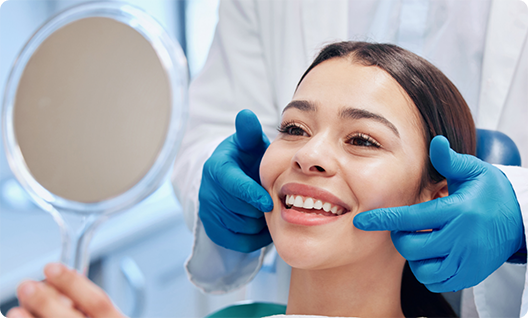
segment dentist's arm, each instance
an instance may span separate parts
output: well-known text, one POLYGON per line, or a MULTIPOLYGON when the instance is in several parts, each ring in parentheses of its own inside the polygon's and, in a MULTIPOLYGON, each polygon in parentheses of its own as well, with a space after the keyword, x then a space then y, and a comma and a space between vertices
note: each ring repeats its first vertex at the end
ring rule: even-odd
MULTIPOLYGON (((192 82, 189 89, 189 118, 186 126, 187 130, 181 143, 172 174, 172 183, 187 225, 194 235, 194 241, 190 256, 184 265, 190 281, 202 291, 208 293, 224 293, 240 288, 251 281, 261 266, 266 250, 259 251, 257 247, 266 245, 270 240, 265 232, 260 236, 263 240, 256 239, 256 244, 251 243, 253 235, 244 228, 242 233, 238 232, 239 226, 219 227, 224 223, 232 223, 250 216, 239 216, 231 213, 232 219, 214 216, 225 207, 204 210, 199 196, 200 190, 204 195, 203 178, 204 164, 223 140, 224 155, 229 156, 226 152, 238 152, 237 147, 227 149, 234 139, 224 140, 234 133, 233 120, 239 111, 245 108, 250 108, 257 114, 263 130, 267 136, 275 135, 280 113, 274 88, 275 84, 271 59, 262 37, 261 13, 258 9, 260 1, 233 0, 235 1, 220 1, 218 11, 219 19, 206 63, 201 71, 192 82), (222 236, 223 228, 230 238, 246 236, 249 240, 226 239, 222 236), (201 218, 207 219, 208 212, 211 218, 207 224, 207 233, 201 218), (257 249, 254 253, 242 253, 237 251, 247 251, 257 249), (231 248, 226 249, 218 244, 231 248)), ((256 213, 255 222, 247 221, 257 228, 265 222, 256 213)), ((210 202, 225 203, 220 197, 225 197, 225 192, 216 197, 212 197, 210 202)), ((216 180, 211 180, 211 190, 218 187, 225 188, 216 180)), ((233 206, 226 206, 226 210, 234 211, 233 206)))
POLYGON ((447 178, 450 196, 411 206, 373 210, 358 214, 353 221, 357 228, 368 231, 379 230, 391 230, 393 243, 402 256, 407 259, 417 279, 433 292, 445 292, 459 290, 477 285, 521 249, 525 249, 524 229, 520 207, 513 189, 508 179, 499 169, 472 156, 459 154, 449 148, 449 142, 444 137, 438 136, 432 140, 430 147, 431 162, 438 172, 447 178), (415 232, 423 229, 433 229, 433 232, 415 232))

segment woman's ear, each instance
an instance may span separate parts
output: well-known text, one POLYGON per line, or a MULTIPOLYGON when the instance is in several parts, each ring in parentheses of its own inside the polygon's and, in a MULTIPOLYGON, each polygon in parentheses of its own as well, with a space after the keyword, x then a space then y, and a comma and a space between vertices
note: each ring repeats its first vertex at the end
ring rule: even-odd
POLYGON ((435 184, 431 185, 431 200, 432 200, 445 197, 449 195, 447 181, 446 179, 443 180, 435 184))

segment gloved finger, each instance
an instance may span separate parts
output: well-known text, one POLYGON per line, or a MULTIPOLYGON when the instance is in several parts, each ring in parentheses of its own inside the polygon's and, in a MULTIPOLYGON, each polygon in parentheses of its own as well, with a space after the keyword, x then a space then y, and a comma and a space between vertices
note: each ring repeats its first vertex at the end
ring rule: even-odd
POLYGON ((248 203, 241 200, 237 198, 226 198, 222 200, 222 204, 228 209, 234 213, 238 215, 243 216, 249 218, 258 219, 264 217, 264 212, 261 211, 248 203))
POLYGON ((452 180, 467 180, 478 176, 481 172, 482 162, 477 158, 471 155, 459 154, 450 148, 449 141, 443 136, 439 135, 434 137, 430 144, 430 159, 432 164, 439 173, 446 178, 452 180))
POLYGON ((475 260, 480 254, 476 246, 472 246, 469 244, 465 244, 461 245, 458 245, 446 259, 447 263, 443 268, 449 268, 448 271, 452 273, 448 278, 427 284, 426 287, 433 292, 448 292, 455 291, 475 286, 501 266, 503 262, 488 258, 480 258, 480 263, 475 263, 475 260), (489 271, 486 276, 482 276, 480 269, 484 266, 488 267, 489 271))
POLYGON ((353 222, 357 228, 366 231, 415 231, 431 229, 437 229, 441 228, 452 218, 452 214, 447 212, 452 211, 453 198, 445 197, 421 203, 415 205, 389 208, 382 208, 360 213, 355 216, 353 222))
POLYGON ((426 284, 424 285, 432 292, 438 293, 449 292, 453 292, 474 286, 480 281, 474 274, 474 269, 470 269, 470 273, 469 271, 463 272, 463 268, 462 265, 460 271, 455 274, 451 277, 441 282, 426 284))
POLYGON ((456 256, 451 254, 444 258, 427 259, 416 261, 409 261, 409 265, 411 269, 418 281, 425 285, 437 284, 445 281, 453 277, 457 272, 459 267, 458 265, 456 256))
POLYGON ((256 218, 241 216, 237 214, 231 213, 233 214, 224 214, 222 217, 222 222, 226 228, 230 230, 234 233, 249 234, 254 234, 259 233, 263 229, 267 227, 266 221, 264 215, 260 218, 256 218))
MULTIPOLYGON (((199 190, 199 195, 200 207, 210 209, 210 206, 219 206, 220 210, 223 210, 221 214, 229 214, 234 213, 251 218, 261 218, 264 214, 264 213, 250 204, 234 196, 220 186, 217 186, 215 190, 211 192, 210 188, 201 186, 199 190)), ((209 179, 208 183, 215 182, 210 180, 209 179)), ((203 178, 202 184, 206 181, 203 178)))
MULTIPOLYGON (((257 210, 256 213, 260 213, 260 217, 248 217, 243 215, 237 214, 238 212, 233 212, 223 205, 209 204, 207 201, 201 200, 199 211, 199 215, 202 220, 208 219, 212 219, 218 227, 226 228, 234 233, 253 234, 259 233, 263 228, 267 226, 265 220, 263 213, 257 210)), ((250 206, 250 208, 255 209, 254 207, 250 206)))
POLYGON ((215 224, 209 224, 215 220, 207 218, 202 220, 206 233, 210 238, 212 234, 208 233, 208 228, 215 228, 215 243, 220 246, 229 249, 244 253, 249 253, 268 245, 272 242, 271 236, 267 227, 263 228, 259 233, 251 234, 235 233, 224 227, 219 226, 215 224), (236 245, 232 243, 236 241, 236 245))
MULTIPOLYGON (((229 194, 241 200, 250 204, 262 212, 270 212, 273 208, 273 202, 269 194, 261 185, 245 174, 235 162, 231 161, 222 161, 221 168, 210 170, 215 172, 218 175, 214 178, 219 186, 229 194)), ((213 165, 215 160, 211 160, 213 165)))
POLYGON ((442 230, 433 230, 435 231, 423 232, 413 232, 395 231, 391 233, 391 238, 394 245, 400 254, 409 261, 416 261, 448 257, 450 250, 450 245, 445 243, 443 236, 442 230))
POLYGON ((223 206, 230 211, 238 215, 243 216, 250 218, 255 218, 259 219, 264 216, 264 212, 263 212, 247 202, 240 199, 236 197, 230 196, 227 195, 227 191, 221 189, 220 193, 226 192, 224 195, 220 194, 218 196, 218 200, 220 200, 223 206))
POLYGON ((244 109, 238 113, 235 122, 236 132, 234 136, 235 142, 240 149, 244 151, 258 151, 263 154, 269 144, 269 142, 263 133, 261 125, 256 115, 250 109, 244 109))
POLYGON ((447 280, 448 281, 443 282, 428 284, 424 284, 429 291, 436 293, 454 292, 467 288, 471 287, 472 286, 461 285, 465 287, 459 287, 461 286, 456 277, 451 278, 447 280))

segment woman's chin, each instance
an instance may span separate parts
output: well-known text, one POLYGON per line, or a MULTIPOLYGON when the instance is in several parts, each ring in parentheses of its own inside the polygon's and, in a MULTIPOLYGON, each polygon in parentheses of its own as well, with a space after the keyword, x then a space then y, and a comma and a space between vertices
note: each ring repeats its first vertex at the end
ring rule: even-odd
POLYGON ((335 257, 327 254, 328 250, 322 250, 316 246, 305 244, 299 242, 293 243, 285 243, 281 244, 279 241, 279 244, 275 243, 278 253, 285 262, 293 268, 309 270, 325 269, 333 266, 330 260, 335 257))
POLYGON ((283 258, 284 261, 293 268, 295 269, 308 270, 319 270, 329 268, 329 266, 326 266, 315 260, 313 260, 307 261, 306 259, 302 259, 299 257, 294 257, 289 257, 283 258))
POLYGON ((266 215, 271 235, 278 253, 285 262, 294 268, 305 269, 320 269, 332 267, 332 260, 336 261, 342 258, 342 251, 348 248, 342 245, 336 247, 335 243, 331 239, 332 236, 328 235, 328 231, 324 231, 322 227, 308 227, 290 224, 280 218, 280 214, 276 213, 272 220, 272 215, 266 215))

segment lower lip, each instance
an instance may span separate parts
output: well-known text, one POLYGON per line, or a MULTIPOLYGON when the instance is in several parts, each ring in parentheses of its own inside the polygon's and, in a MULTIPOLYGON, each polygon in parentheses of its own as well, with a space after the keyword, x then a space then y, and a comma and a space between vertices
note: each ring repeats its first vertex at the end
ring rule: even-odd
POLYGON ((288 209, 285 206, 283 202, 281 205, 281 215, 282 219, 289 223, 294 224, 308 226, 313 226, 327 224, 339 220, 345 214, 338 216, 325 216, 319 215, 315 213, 308 213, 302 212, 295 207, 288 209))

